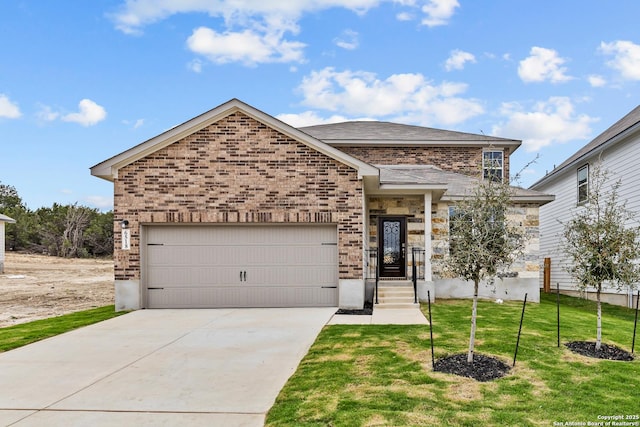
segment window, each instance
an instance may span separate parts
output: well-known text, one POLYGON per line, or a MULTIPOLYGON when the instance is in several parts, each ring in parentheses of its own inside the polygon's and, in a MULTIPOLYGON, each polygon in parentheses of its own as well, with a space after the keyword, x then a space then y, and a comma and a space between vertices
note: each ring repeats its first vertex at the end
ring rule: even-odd
POLYGON ((589 169, 588 165, 584 165, 578 169, 577 174, 577 183, 578 205, 586 202, 588 198, 589 190, 589 169))
POLYGON ((514 234, 509 231, 507 223, 507 214, 508 208, 504 206, 485 207, 472 211, 465 212, 458 207, 450 206, 449 211, 449 254, 454 255, 461 249, 460 255, 474 257, 480 247, 483 253, 500 253, 500 248, 504 247, 508 239, 514 238, 514 234))
POLYGON ((502 182, 503 178, 503 151, 483 151, 483 178, 498 182, 502 182))

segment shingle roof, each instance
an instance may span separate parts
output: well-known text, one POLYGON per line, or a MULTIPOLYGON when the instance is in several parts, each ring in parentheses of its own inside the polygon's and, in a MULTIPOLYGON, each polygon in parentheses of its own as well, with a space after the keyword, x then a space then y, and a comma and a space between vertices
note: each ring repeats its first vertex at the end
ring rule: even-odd
MULTIPOLYGON (((445 171, 434 166, 414 166, 410 165, 404 166, 375 165, 380 169, 380 184, 411 185, 420 185, 437 186, 446 191, 440 199, 444 201, 452 201, 459 200, 472 194, 474 188, 479 184, 480 180, 466 175, 453 172, 445 171)), ((516 186, 512 186, 513 196, 513 201, 533 202, 546 203, 554 200, 554 196, 537 191, 522 188, 516 186)))
POLYGON ((378 121, 352 121, 346 122, 302 127, 298 129, 329 144, 347 144, 362 143, 366 144, 399 143, 403 144, 410 143, 427 143, 431 145, 464 145, 473 144, 511 146, 519 146, 521 141, 517 140, 425 127, 378 121))
POLYGON ((553 170, 531 186, 533 188, 557 174, 565 168, 584 157, 597 150, 625 131, 640 123, 640 104, 621 119, 615 123, 575 153, 553 170))

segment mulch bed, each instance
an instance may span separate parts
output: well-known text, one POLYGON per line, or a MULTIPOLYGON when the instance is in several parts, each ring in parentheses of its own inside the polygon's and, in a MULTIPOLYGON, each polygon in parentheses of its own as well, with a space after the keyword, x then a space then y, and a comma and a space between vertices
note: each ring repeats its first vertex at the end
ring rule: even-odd
POLYGON ((564 344, 573 352, 584 356, 601 359, 621 361, 631 361, 635 358, 628 352, 615 346, 609 345, 603 343, 600 350, 595 350, 596 342, 579 341, 575 341, 564 344))
POLYGON ((365 302, 364 307, 363 309, 355 310, 356 309, 350 310, 352 309, 338 309, 338 311, 334 314, 351 315, 372 315, 373 311, 373 302, 365 302))
POLYGON ((457 354, 440 359, 435 362, 434 370, 438 372, 448 373, 471 378, 481 382, 491 381, 505 376, 511 368, 503 362, 495 358, 479 354, 475 354, 472 364, 467 362, 467 353, 462 354, 457 354))

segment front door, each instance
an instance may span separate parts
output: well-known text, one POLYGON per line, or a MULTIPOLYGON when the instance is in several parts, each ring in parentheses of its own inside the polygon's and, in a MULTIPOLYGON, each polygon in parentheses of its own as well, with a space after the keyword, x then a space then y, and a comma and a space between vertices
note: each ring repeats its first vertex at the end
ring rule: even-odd
POLYGON ((406 277, 406 263, 405 259, 406 251, 406 217, 384 217, 379 219, 379 227, 378 231, 379 241, 379 255, 380 277, 406 277))

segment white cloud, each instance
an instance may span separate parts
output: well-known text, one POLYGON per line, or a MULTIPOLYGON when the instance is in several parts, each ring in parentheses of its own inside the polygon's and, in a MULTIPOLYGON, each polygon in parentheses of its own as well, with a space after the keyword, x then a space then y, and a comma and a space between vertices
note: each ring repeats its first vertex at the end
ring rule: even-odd
POLYGON ((599 49, 602 53, 614 57, 609 61, 607 61, 607 65, 613 69, 618 71, 624 79, 633 80, 640 80, 640 45, 634 43, 630 41, 619 40, 609 43, 602 42, 599 49))
POLYGON ((269 25, 276 24, 278 20, 296 21, 304 14, 337 7, 346 8, 361 15, 371 8, 378 6, 380 2, 386 0, 336 0, 320 1, 316 0, 276 1, 252 0, 219 1, 203 0, 127 0, 119 11, 110 15, 115 24, 116 28, 128 34, 141 34, 144 26, 160 21, 176 14, 187 13, 205 13, 212 17, 224 19, 225 25, 229 28, 237 25, 246 26, 259 20, 269 25))
POLYGON ((275 116, 280 120, 294 127, 299 127, 342 122, 350 120, 345 117, 340 115, 333 115, 327 118, 320 117, 316 112, 310 111, 306 111, 299 114, 282 114, 275 116))
POLYGON ((477 100, 460 97, 467 89, 467 84, 452 82, 443 82, 436 85, 420 74, 394 74, 381 81, 374 73, 363 71, 345 71, 339 72, 329 67, 319 71, 315 71, 304 78, 299 88, 304 97, 303 104, 328 111, 338 111, 352 116, 385 117, 395 120, 408 121, 425 125, 436 123, 450 125, 462 122, 483 112, 483 107, 477 100))
POLYGON ((14 119, 18 118, 22 116, 22 114, 17 104, 13 102, 4 94, 0 94, 0 118, 4 117, 5 118, 14 119))
POLYGON ((82 99, 79 103, 79 112, 67 114, 61 117, 63 121, 78 123, 86 127, 94 125, 105 119, 107 115, 106 110, 101 106, 89 99, 82 99))
POLYGON ((188 69, 196 73, 201 73, 202 71, 203 64, 201 60, 196 58, 188 63, 187 66, 188 69))
POLYGON ((86 202, 90 205, 101 210, 109 210, 113 209, 113 197, 96 196, 90 196, 86 197, 86 202))
POLYGON ((427 4, 422 6, 422 10, 427 16, 422 20, 422 24, 430 27, 437 26, 446 25, 455 12, 455 9, 460 6, 457 0, 428 0, 427 4))
POLYGON ((525 111, 523 107, 516 103, 506 103, 502 105, 501 114, 506 117, 506 121, 493 127, 492 134, 507 137, 516 137, 523 140, 523 146, 527 152, 537 151, 544 147, 554 144, 559 144, 574 140, 589 138, 591 133, 590 124, 598 120, 583 114, 577 115, 570 99, 566 97, 551 97, 546 101, 542 101, 535 104, 530 111, 525 111))
POLYGON ((525 82, 538 82, 549 81, 553 83, 558 83, 567 81, 573 78, 567 75, 566 76, 567 68, 562 66, 566 61, 566 59, 559 57, 557 52, 553 49, 549 49, 533 46, 530 51, 530 56, 520 62, 518 72, 521 79, 525 82))
POLYGON ((195 53, 205 56, 211 61, 219 64, 231 62, 241 62, 251 66, 258 63, 302 61, 304 44, 299 42, 293 42, 282 40, 282 34, 262 34, 249 29, 239 32, 231 32, 219 33, 212 29, 205 27, 196 28, 187 41, 188 48, 195 53))
POLYGON ((358 37, 358 33, 352 30, 348 29, 342 32, 340 37, 333 40, 337 46, 347 50, 352 50, 356 49, 359 45, 358 37))
MULTIPOLYGON (((215 63, 238 61, 251 65, 261 62, 303 62, 303 51, 305 44, 298 41, 285 39, 285 34, 289 33, 295 35, 299 33, 298 23, 303 15, 333 8, 347 9, 361 15, 383 3, 391 3, 404 9, 396 14, 397 19, 404 20, 413 19, 414 11, 422 10, 425 15, 422 23, 429 26, 446 25, 460 3, 456 0, 285 0, 275 1, 253 0, 218 1, 204 0, 126 0, 116 13, 110 15, 117 29, 125 33, 138 35, 142 34, 144 27, 176 14, 203 13, 213 18, 220 18, 224 21, 223 28, 214 28, 201 27, 195 30, 187 42, 191 50, 208 58, 215 63)), ((350 49, 357 47, 357 40, 348 34, 336 41, 341 48, 350 49)), ((198 72, 201 68, 196 64, 191 64, 192 70, 198 72)))
POLYGON ((409 12, 401 12, 397 14, 396 15, 396 19, 400 21, 410 21, 414 19, 414 15, 409 12))
POLYGON ((138 119, 134 121, 133 122, 129 120, 123 120, 122 123, 127 126, 129 126, 134 129, 137 129, 143 126, 145 121, 144 119, 138 119))
POLYGON ((589 84, 593 87, 600 87, 605 86, 607 82, 604 77, 603 77, 599 75, 589 75, 587 79, 588 79, 589 84))
POLYGON ((476 59, 474 55, 468 52, 463 51, 455 49, 457 50, 452 51, 450 57, 446 60, 445 64, 445 68, 447 71, 456 70, 462 70, 467 62, 475 63, 476 59))
POLYGON ((53 111, 51 107, 49 106, 40 104, 40 108, 38 112, 36 114, 37 119, 41 121, 53 121, 59 118, 60 114, 60 113, 53 111))

